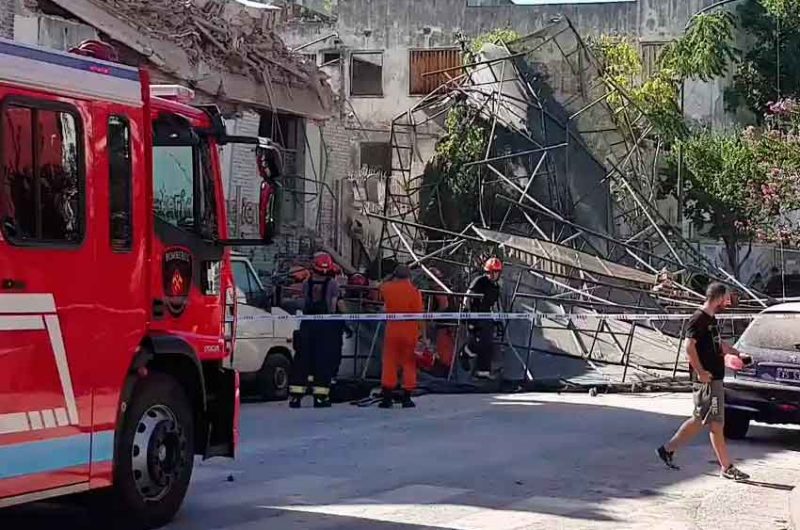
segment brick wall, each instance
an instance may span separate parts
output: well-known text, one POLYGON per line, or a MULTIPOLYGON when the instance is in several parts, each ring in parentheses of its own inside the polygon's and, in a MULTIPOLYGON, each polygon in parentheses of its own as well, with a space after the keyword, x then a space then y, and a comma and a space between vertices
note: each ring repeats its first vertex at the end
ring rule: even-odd
POLYGON ((321 128, 324 149, 326 154, 325 179, 330 187, 330 191, 326 189, 322 195, 319 234, 325 245, 335 250, 348 260, 350 259, 350 241, 346 229, 348 213, 352 204, 350 197, 348 178, 351 167, 351 149, 350 136, 343 123, 336 118, 331 118, 321 128))
POLYGON ((8 38, 10 39, 14 37, 14 17, 16 9, 16 0, 0 0, 0 37, 8 38))
MULTIPOLYGON (((224 148, 231 151, 223 154, 223 179, 229 218, 230 236, 236 238, 255 238, 259 237, 258 222, 258 205, 261 179, 257 171, 254 146, 233 144, 224 148)), ((274 273, 285 272, 295 261, 309 258, 313 252, 314 238, 312 233, 297 226, 282 226, 281 232, 270 246, 256 247, 243 247, 235 250, 248 256, 261 277, 266 279, 274 273)), ((228 122, 229 133, 242 136, 258 136, 260 117, 258 113, 245 111, 237 118, 228 122)))

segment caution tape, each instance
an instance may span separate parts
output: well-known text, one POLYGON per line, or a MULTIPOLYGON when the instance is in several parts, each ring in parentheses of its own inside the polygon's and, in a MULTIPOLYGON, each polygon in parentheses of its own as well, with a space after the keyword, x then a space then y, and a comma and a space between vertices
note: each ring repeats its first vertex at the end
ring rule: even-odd
MULTIPOLYGON (((438 313, 367 313, 345 314, 285 315, 275 315, 241 316, 236 319, 240 321, 270 320, 275 321, 380 321, 440 321, 444 320, 471 321, 481 320, 500 321, 533 321, 541 319, 554 320, 613 320, 636 321, 683 321, 691 318, 692 314, 685 314, 607 313, 603 314, 571 313, 509 312, 497 313, 442 312, 438 313)), ((716 316, 720 320, 752 320, 758 317, 767 316, 771 318, 782 319, 800 318, 800 313, 771 313, 731 314, 720 314, 716 316)))

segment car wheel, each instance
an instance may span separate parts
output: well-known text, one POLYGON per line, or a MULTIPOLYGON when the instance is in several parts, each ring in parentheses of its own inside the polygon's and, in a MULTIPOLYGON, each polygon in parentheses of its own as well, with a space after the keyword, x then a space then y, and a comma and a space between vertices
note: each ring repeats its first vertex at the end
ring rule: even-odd
POLYGON ((283 353, 272 353, 267 356, 257 376, 257 390, 262 399, 270 401, 284 400, 288 398, 289 392, 289 376, 291 368, 291 361, 287 355, 283 353))
POLYGON ((127 528, 157 528, 169 522, 179 510, 184 498, 191 478, 194 454, 194 420, 190 403, 181 385, 174 379, 166 374, 151 372, 147 377, 139 381, 129 402, 115 448, 114 467, 114 483, 111 493, 116 513, 124 515, 123 526, 127 528))
POLYGON ((728 409, 725 416, 724 433, 726 438, 736 440, 745 438, 749 428, 751 417, 747 412, 735 409, 728 409))

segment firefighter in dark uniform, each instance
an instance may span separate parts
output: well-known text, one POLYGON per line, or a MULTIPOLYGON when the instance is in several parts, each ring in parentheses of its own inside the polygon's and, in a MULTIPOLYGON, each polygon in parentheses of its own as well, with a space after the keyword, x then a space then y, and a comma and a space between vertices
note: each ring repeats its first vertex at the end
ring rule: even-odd
MULTIPOLYGON (((332 365, 336 356, 338 340, 337 335, 342 335, 340 322, 319 320, 303 320, 300 326, 299 335, 300 343, 297 348, 290 378, 290 408, 299 408, 303 397, 308 392, 309 382, 314 399, 314 408, 330 407, 330 382, 334 374, 332 365)), ((311 277, 303 284, 304 306, 304 315, 320 315, 336 313, 338 299, 338 286, 331 274, 334 266, 331 255, 321 252, 314 256, 311 277)))
MULTIPOLYGON (((491 366, 494 355, 494 334, 495 322, 488 320, 473 320, 468 323, 468 329, 470 333, 470 340, 462 352, 462 365, 468 369, 470 358, 477 357, 475 374, 476 378, 492 379, 491 366)), ((482 296, 469 297, 465 300, 470 312, 483 313, 491 312, 498 303, 500 298, 500 290, 499 281, 503 268, 503 263, 498 257, 491 257, 484 263, 484 273, 472 281, 467 292, 470 294, 482 296)))

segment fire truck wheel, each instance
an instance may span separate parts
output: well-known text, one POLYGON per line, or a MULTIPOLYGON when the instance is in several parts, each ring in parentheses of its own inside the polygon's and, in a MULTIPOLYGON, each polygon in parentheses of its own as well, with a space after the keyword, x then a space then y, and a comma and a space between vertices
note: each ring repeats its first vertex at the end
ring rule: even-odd
POLYGON ((263 400, 284 400, 288 398, 289 376, 291 368, 291 360, 287 355, 281 352, 275 352, 270 354, 266 357, 262 366, 257 375, 257 390, 263 400))
POLYGON ((129 523, 134 519, 132 526, 139 528, 154 528, 164 525, 172 519, 180 507, 188 487, 192 472, 194 449, 194 433, 193 416, 190 403, 183 389, 175 379, 163 373, 152 372, 145 378, 138 382, 130 399, 124 421, 115 450, 115 466, 114 495, 123 516, 129 523))

